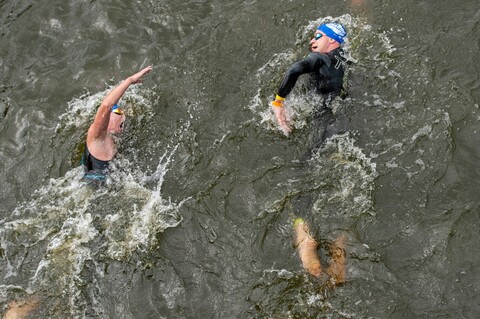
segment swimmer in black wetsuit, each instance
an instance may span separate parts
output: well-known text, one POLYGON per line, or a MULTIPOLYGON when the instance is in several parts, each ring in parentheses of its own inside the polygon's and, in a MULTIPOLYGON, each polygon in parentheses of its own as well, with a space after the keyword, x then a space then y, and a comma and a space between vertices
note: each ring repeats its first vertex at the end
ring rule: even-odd
MULTIPOLYGON (((339 95, 343 87, 343 79, 346 61, 341 46, 347 33, 341 24, 333 22, 320 25, 317 29, 314 37, 310 42, 312 52, 304 59, 293 64, 288 70, 278 90, 275 100, 271 104, 278 123, 287 136, 292 131, 283 106, 286 97, 293 89, 300 75, 309 73, 312 77, 315 92, 324 98, 324 104, 314 112, 314 120, 316 124, 314 136, 314 144, 322 143, 325 136, 325 129, 333 119, 330 109, 326 107, 331 99, 339 95), (320 121, 325 128, 319 127, 320 121)), ((329 249, 330 261, 326 270, 322 267, 318 253, 318 242, 311 236, 309 225, 301 218, 296 218, 294 225, 295 237, 294 242, 303 266, 311 275, 318 278, 327 277, 326 287, 331 288, 344 283, 346 279, 346 261, 345 244, 346 238, 343 234, 337 238, 329 249)))
POLYGON ((304 59, 293 64, 288 70, 279 88, 274 101, 272 101, 272 107, 276 118, 279 125, 287 135, 291 132, 291 127, 283 108, 284 100, 294 87, 299 76, 303 74, 311 74, 314 84, 316 93, 321 94, 326 101, 340 94, 343 86, 343 78, 346 61, 341 46, 346 36, 346 32, 343 26, 339 23, 331 22, 319 26, 310 42, 312 52, 304 59))
POLYGON ((82 160, 86 173, 83 179, 85 181, 100 180, 104 180, 108 169, 109 163, 114 157, 117 152, 114 140, 114 136, 122 132, 125 119, 124 112, 116 105, 130 85, 141 82, 143 76, 151 71, 153 67, 149 66, 127 78, 110 92, 101 103, 94 120, 88 131, 86 140, 85 151, 82 160))

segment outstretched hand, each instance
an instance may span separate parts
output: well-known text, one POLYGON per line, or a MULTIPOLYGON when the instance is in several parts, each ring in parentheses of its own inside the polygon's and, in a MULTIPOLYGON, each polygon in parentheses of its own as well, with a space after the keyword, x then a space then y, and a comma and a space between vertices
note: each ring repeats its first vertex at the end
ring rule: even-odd
POLYGON ((153 70, 152 66, 148 66, 131 76, 130 77, 131 81, 132 79, 132 84, 138 83, 142 82, 143 79, 141 78, 146 74, 153 70))

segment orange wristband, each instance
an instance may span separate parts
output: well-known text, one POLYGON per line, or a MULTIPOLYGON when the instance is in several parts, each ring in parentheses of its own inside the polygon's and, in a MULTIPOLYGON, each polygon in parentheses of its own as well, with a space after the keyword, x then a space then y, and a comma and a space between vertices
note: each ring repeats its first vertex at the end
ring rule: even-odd
POLYGON ((283 107, 283 103, 285 99, 285 98, 282 97, 278 95, 277 94, 274 101, 272 101, 272 105, 276 107, 283 107))
POLYGON ((283 108, 283 101, 279 101, 275 100, 271 102, 272 106, 281 108, 282 106, 283 108))

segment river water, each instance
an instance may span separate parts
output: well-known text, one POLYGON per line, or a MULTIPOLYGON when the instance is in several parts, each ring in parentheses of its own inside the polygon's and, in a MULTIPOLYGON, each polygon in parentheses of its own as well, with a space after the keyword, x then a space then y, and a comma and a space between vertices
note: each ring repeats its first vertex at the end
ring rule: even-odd
POLYGON ((480 311, 477 297, 480 286, 478 225, 480 221, 480 128, 480 66, 480 8, 477 0, 333 1, 142 1, 58 1, 6 0, 0 2, 0 272, 0 304, 4 313, 8 301, 36 294, 42 302, 31 318, 475 318, 480 311), (320 101, 305 91, 302 79, 286 102, 296 131, 287 138, 277 129, 268 104, 290 63, 308 54, 308 42, 319 22, 340 20, 350 33, 345 46, 349 62, 345 80, 349 95, 332 103, 334 123, 329 129, 329 138, 318 148, 311 149, 317 132, 311 114, 320 101), (97 189, 81 186, 80 153, 88 127, 103 96, 123 78, 150 64, 155 68, 143 83, 128 90, 121 102, 127 108, 128 120, 108 185, 97 189), (340 233, 347 236, 347 283, 333 290, 326 290, 302 268, 293 244, 292 219, 299 215, 309 221, 325 262, 325 249, 340 233))

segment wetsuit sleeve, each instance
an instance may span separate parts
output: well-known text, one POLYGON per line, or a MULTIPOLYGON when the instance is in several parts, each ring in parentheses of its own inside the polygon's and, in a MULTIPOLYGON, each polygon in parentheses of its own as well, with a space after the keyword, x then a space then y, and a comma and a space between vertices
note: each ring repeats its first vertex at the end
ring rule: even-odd
POLYGON ((303 74, 310 73, 320 68, 324 61, 322 58, 321 54, 311 52, 305 59, 304 59, 295 63, 288 69, 284 78, 280 86, 277 94, 284 98, 289 94, 295 85, 297 81, 299 76, 303 74))

